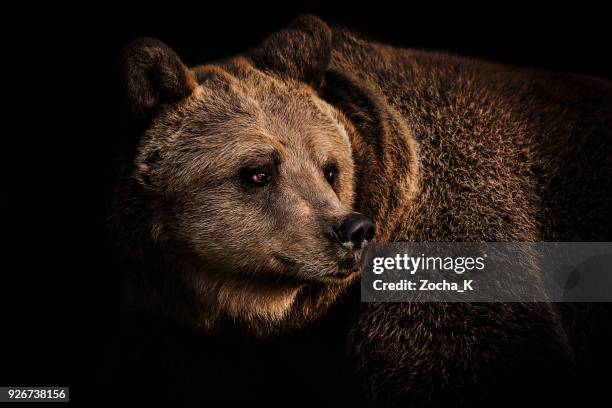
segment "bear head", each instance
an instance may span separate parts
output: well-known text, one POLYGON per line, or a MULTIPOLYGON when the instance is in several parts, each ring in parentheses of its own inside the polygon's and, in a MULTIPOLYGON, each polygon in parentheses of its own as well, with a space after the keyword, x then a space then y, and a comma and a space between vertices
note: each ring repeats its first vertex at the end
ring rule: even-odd
POLYGON ((374 226, 367 217, 352 210, 355 193, 355 168, 351 141, 354 130, 342 113, 319 97, 318 90, 330 59, 332 35, 329 27, 315 17, 302 17, 246 54, 217 63, 188 68, 168 46, 154 39, 138 39, 123 50, 121 66, 126 99, 132 114, 143 129, 136 150, 119 185, 112 218, 118 244, 129 265, 126 298, 129 306, 148 309, 203 330, 219 329, 224 321, 239 325, 262 337, 300 326, 322 314, 358 276, 360 252, 364 242, 373 238, 374 226))

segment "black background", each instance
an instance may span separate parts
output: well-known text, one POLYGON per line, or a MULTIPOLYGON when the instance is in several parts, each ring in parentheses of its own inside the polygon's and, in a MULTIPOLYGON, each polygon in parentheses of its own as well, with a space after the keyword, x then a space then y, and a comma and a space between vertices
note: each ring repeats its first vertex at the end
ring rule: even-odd
POLYGON ((171 45, 188 65, 202 63, 242 51, 256 44, 268 34, 285 26, 296 14, 311 12, 330 22, 348 25, 375 39, 395 45, 445 51, 519 65, 612 78, 610 51, 611 32, 607 10, 575 5, 536 10, 529 6, 512 3, 468 9, 451 9, 441 5, 423 7, 375 2, 367 7, 356 2, 345 5, 320 4, 307 7, 227 4, 223 9, 152 3, 136 8, 97 6, 41 9, 37 7, 4 17, 12 23, 3 36, 4 66, 13 72, 4 75, 5 100, 2 157, 2 207, 1 314, 0 385, 70 385, 72 401, 83 401, 87 388, 95 384, 96 368, 105 357, 106 344, 115 324, 119 286, 105 229, 105 217, 113 180, 114 159, 123 136, 124 120, 115 69, 118 49, 136 36, 153 36, 171 45))

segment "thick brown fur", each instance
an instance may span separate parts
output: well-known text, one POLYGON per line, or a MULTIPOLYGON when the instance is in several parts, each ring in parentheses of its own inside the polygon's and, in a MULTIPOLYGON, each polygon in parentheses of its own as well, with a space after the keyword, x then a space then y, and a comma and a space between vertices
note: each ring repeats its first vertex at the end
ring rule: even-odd
MULTIPOLYGON (((377 241, 607 241, 611 240, 612 179, 612 83, 599 79, 516 68, 443 54, 400 49, 368 41, 342 29, 332 29, 315 17, 304 17, 245 55, 186 71, 172 52, 156 42, 145 45, 165 54, 163 68, 170 66, 177 91, 150 92, 142 84, 127 90, 135 113, 154 112, 131 171, 121 185, 114 218, 118 239, 133 268, 128 278, 130 303, 207 332, 229 322, 261 337, 297 329, 320 317, 356 279, 328 282, 316 273, 337 268, 321 240, 320 220, 337 219, 351 211, 359 211, 374 219, 377 241), (237 192, 219 182, 239 170, 239 164, 259 154, 244 147, 262 142, 286 153, 287 172, 294 174, 283 188, 288 214, 266 213, 248 206, 237 192), (308 264, 292 275, 281 266, 261 261, 280 248, 308 264), (313 163, 323 164, 332 154, 341 168, 339 185, 329 190, 313 163), (152 94, 168 96, 152 111, 150 102, 152 94)), ((578 330, 568 306, 515 304, 363 304, 348 322, 348 355, 371 403, 377 406, 406 406, 485 405, 500 394, 506 403, 518 398, 514 387, 532 387, 534 377, 568 374, 583 356, 584 330, 595 330, 582 318, 578 330)), ((127 71, 133 85, 136 69, 127 50, 127 71)), ((159 58, 147 60, 159 67, 159 58)))

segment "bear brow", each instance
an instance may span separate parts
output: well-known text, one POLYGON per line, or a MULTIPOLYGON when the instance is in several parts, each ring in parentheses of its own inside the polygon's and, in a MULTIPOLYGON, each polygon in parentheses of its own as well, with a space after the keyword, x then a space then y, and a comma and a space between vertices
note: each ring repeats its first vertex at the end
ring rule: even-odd
POLYGON ((269 165, 279 165, 281 162, 281 156, 279 151, 271 147, 269 148, 258 148, 250 149, 242 153, 240 157, 240 163, 245 167, 255 167, 269 165))

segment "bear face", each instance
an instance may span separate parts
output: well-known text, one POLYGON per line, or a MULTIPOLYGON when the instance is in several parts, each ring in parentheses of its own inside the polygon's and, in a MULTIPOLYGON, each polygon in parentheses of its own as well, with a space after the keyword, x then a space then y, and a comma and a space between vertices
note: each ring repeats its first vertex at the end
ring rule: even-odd
MULTIPOLYGON (((125 241, 145 243, 132 252, 142 271, 131 275, 133 304, 146 305, 194 326, 209 330, 226 318, 242 324, 260 336, 299 326, 321 314, 358 275, 362 241, 372 238, 374 226, 366 217, 352 212, 355 182, 349 122, 338 111, 319 97, 311 85, 316 79, 316 58, 309 63, 295 59, 295 66, 282 65, 277 71, 268 70, 265 62, 275 58, 268 50, 288 49, 278 41, 293 41, 324 34, 299 31, 279 33, 248 57, 238 57, 225 62, 188 69, 167 45, 151 39, 137 40, 126 49, 123 57, 127 98, 134 113, 145 125, 130 172, 125 176, 115 208, 115 225, 125 241)), ((326 55, 322 51, 309 52, 306 45, 305 55, 326 55)))
POLYGON ((349 140, 345 129, 335 117, 334 112, 311 92, 293 85, 286 85, 256 70, 242 71, 247 76, 237 79, 216 68, 205 67, 201 84, 179 108, 164 113, 146 133, 138 161, 143 164, 152 153, 159 159, 155 165, 140 165, 136 177, 148 179, 146 186, 154 186, 157 197, 172 207, 157 227, 189 246, 205 263, 210 271, 256 274, 262 270, 298 280, 333 279, 355 268, 355 252, 347 245, 338 245, 332 238, 334 229, 350 212, 353 195, 353 165, 349 140), (164 140, 165 146, 159 147, 160 140, 164 140), (261 90, 253 91, 259 85, 261 90))

